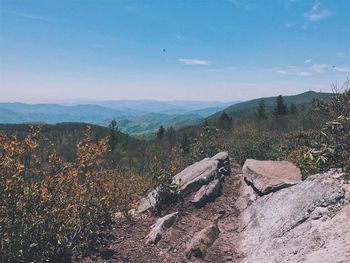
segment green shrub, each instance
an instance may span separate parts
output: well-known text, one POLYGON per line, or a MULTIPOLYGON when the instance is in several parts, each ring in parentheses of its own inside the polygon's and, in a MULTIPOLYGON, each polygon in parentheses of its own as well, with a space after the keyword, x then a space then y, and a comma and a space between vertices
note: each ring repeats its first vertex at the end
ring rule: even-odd
POLYGON ((295 162, 301 169, 304 175, 306 176, 313 173, 323 172, 331 168, 340 168, 350 173, 350 95, 349 84, 348 81, 344 92, 336 95, 327 103, 322 103, 318 105, 319 116, 316 117, 323 120, 318 130, 316 130, 305 132, 297 132, 290 135, 290 150, 289 159, 295 162))

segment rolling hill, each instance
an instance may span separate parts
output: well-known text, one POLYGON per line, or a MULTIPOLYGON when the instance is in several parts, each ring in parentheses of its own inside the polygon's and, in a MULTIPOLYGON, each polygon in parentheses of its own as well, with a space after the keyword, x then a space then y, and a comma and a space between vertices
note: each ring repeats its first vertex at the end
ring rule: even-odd
POLYGON ((198 123, 205 118, 233 103, 202 101, 172 101, 168 102, 145 100, 122 100, 120 101, 105 101, 86 104, 37 104, 13 103, 0 103, 0 123, 7 124, 40 123, 52 124, 70 122, 82 122, 106 126, 115 118, 121 131, 131 134, 140 134, 154 132, 162 125, 167 128, 171 126, 175 128, 198 123))
MULTIPOLYGON (((224 110, 230 117, 236 118, 238 117, 241 118, 250 118, 254 117, 256 111, 259 104, 263 99, 265 103, 267 111, 271 112, 275 104, 277 96, 274 97, 269 97, 261 98, 235 104, 228 107, 222 111, 216 113, 209 117, 208 116, 208 120, 214 120, 218 118, 224 110)), ((319 99, 326 100, 330 99, 333 95, 332 93, 323 93, 310 91, 299 94, 288 96, 283 96, 284 100, 288 106, 292 103, 296 105, 305 105, 311 103, 315 99, 319 99)))

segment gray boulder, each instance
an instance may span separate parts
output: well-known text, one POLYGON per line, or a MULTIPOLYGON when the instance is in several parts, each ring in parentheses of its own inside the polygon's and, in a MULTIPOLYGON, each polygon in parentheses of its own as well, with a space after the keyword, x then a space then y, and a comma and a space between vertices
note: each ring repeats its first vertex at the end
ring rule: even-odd
POLYGON ((252 185, 257 192, 262 195, 267 194, 274 191, 294 185, 301 182, 301 174, 300 169, 290 162, 286 161, 262 161, 251 159, 247 159, 243 167, 243 172, 245 180, 252 184, 252 185))
MULTIPOLYGON (((210 158, 206 158, 189 166, 179 173, 173 177, 171 188, 168 189, 173 193, 177 193, 180 194, 185 195, 198 190, 204 185, 216 178, 221 178, 222 176, 229 175, 231 171, 230 166, 228 154, 227 152, 221 152, 210 158)), ((149 192, 145 197, 141 199, 140 204, 137 210, 138 213, 142 213, 153 208, 157 206, 159 202, 161 189, 159 187, 149 192)))
POLYGON ((142 213, 150 209, 155 207, 158 201, 158 195, 159 188, 157 188, 148 193, 146 197, 142 198, 138 207, 137 211, 138 213, 142 213))
POLYGON ((217 222, 216 220, 215 222, 206 227, 199 232, 195 234, 191 241, 190 242, 187 247, 186 258, 191 259, 192 257, 199 258, 204 258, 207 250, 214 242, 218 237, 220 233, 217 222))
POLYGON ((211 201, 217 197, 218 195, 219 197, 221 187, 221 183, 219 179, 216 179, 212 181, 207 185, 203 185, 197 192, 193 198, 190 202, 194 204, 196 207, 200 207, 204 206, 207 202, 211 201))
POLYGON ((229 175, 230 169, 229 161, 227 152, 221 152, 211 158, 206 158, 200 161, 193 164, 174 176, 172 183, 178 187, 179 191, 183 194, 187 194, 191 192, 197 191, 202 185, 206 184, 211 181, 215 178, 219 178, 223 175, 229 175))
POLYGON ((334 176, 319 174, 310 177, 297 185, 260 197, 251 205, 246 208, 241 216, 240 250, 245 256, 243 262, 346 262, 350 259, 350 229, 349 225, 350 211, 349 197, 350 187, 334 176))
POLYGON ((178 215, 178 212, 173 212, 175 213, 170 214, 158 219, 155 224, 151 227, 151 231, 150 232, 146 237, 146 244, 156 244, 162 237, 162 235, 165 229, 170 228, 174 223, 178 215))

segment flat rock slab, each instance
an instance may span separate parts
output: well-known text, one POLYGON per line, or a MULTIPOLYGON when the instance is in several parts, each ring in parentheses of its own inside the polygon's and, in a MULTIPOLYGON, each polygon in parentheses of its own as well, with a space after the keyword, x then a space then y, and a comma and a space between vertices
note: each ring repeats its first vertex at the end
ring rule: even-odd
POLYGON ((227 176, 230 172, 228 153, 226 152, 221 152, 211 158, 206 158, 189 166, 179 173, 174 176, 172 183, 178 187, 180 192, 184 194, 187 194, 191 192, 196 191, 203 185, 211 181, 215 178, 219 178, 222 174, 227 176))
POLYGON ((261 195, 267 194, 278 190, 284 188, 294 185, 301 182, 301 177, 302 177, 300 169, 290 162, 286 161, 262 161, 251 159, 247 159, 243 167, 243 173, 245 180, 249 182, 257 192, 261 195))
POLYGON ((156 244, 162 237, 162 235, 165 229, 170 228, 174 223, 178 215, 178 212, 173 212, 175 213, 170 214, 158 219, 155 224, 151 227, 151 231, 150 232, 146 237, 146 244, 156 244))
POLYGON ((204 206, 207 202, 209 202, 213 200, 218 196, 219 196, 221 187, 221 183, 219 179, 216 179, 212 181, 207 185, 203 185, 197 192, 194 197, 190 202, 194 204, 196 207, 200 207, 204 206))
POLYGON ((245 257, 242 262, 339 262, 347 262, 350 258, 350 229, 349 224, 350 208, 347 185, 341 183, 338 179, 321 174, 312 176, 297 185, 260 197, 242 213, 240 220, 241 236, 240 248, 245 257))
POLYGON ((204 258, 207 250, 214 242, 218 237, 220 233, 217 222, 214 222, 200 231, 200 232, 196 233, 187 247, 186 258, 191 259, 192 257, 199 258, 204 258))

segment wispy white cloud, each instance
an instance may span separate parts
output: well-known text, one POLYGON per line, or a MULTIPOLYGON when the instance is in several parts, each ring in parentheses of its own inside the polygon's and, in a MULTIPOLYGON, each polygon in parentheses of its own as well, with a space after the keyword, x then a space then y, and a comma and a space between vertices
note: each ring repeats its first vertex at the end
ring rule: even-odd
POLYGON ((211 68, 207 68, 202 71, 207 72, 219 72, 228 73, 233 72, 238 70, 238 68, 234 66, 227 66, 227 67, 211 68))
POLYGON ((335 70, 341 72, 350 72, 350 67, 334 67, 335 70))
POLYGON ((325 19, 331 16, 332 14, 332 12, 330 10, 323 8, 321 4, 317 2, 312 6, 311 10, 305 13, 304 12, 304 17, 310 21, 314 22, 317 21, 325 19))
POLYGON ((296 74, 299 76, 309 76, 313 75, 311 72, 303 71, 299 72, 296 74))
POLYGON ((47 20, 44 17, 28 13, 13 11, 7 11, 6 13, 10 14, 17 17, 26 19, 37 20, 44 20, 42 21, 47 20))
POLYGON ((313 64, 310 69, 316 73, 322 73, 326 71, 329 67, 327 64, 313 64))
POLYGON ((289 70, 298 70, 298 67, 293 65, 286 65, 285 67, 289 70))
MULTIPOLYGON (((311 66, 312 59, 308 59, 304 61, 305 66, 299 66, 287 65, 283 67, 277 68, 274 72, 281 75, 286 75, 303 76, 301 77, 309 76, 313 76, 313 75, 326 73, 330 71, 332 67, 326 64, 312 64, 311 66)), ((344 71, 348 69, 349 68, 343 67, 338 69, 338 71, 346 72, 344 71)))
POLYGON ((300 68, 293 66, 286 66, 285 68, 277 70, 274 72, 280 75, 285 75, 300 76, 304 77, 305 76, 311 76, 315 73, 308 71, 310 69, 303 67, 304 68, 300 68))
POLYGON ((227 0, 237 6, 241 5, 241 0, 227 0))
POLYGON ((209 65, 211 64, 210 61, 205 60, 193 59, 181 58, 179 59, 178 60, 178 61, 186 65, 209 65))
POLYGON ((279 74, 284 75, 288 74, 288 71, 284 70, 277 70, 276 73, 279 74))

